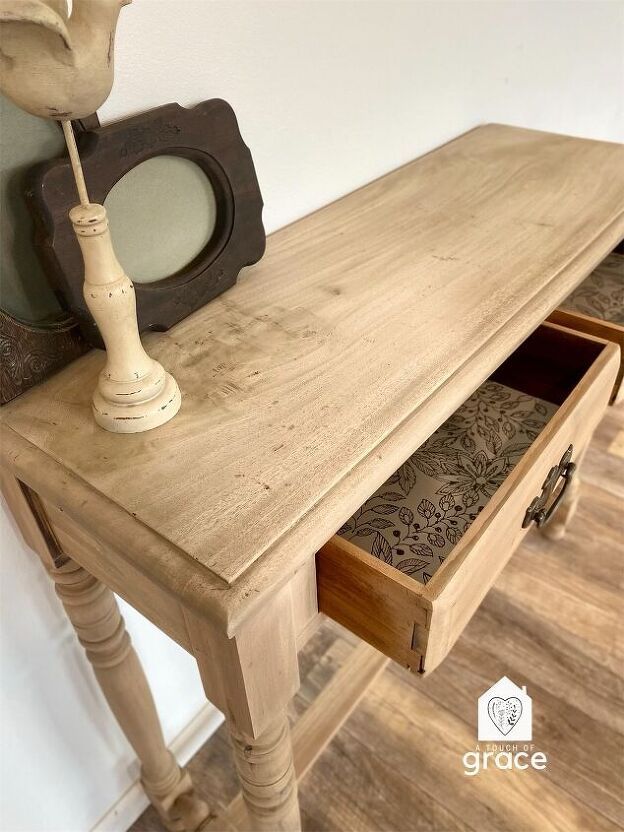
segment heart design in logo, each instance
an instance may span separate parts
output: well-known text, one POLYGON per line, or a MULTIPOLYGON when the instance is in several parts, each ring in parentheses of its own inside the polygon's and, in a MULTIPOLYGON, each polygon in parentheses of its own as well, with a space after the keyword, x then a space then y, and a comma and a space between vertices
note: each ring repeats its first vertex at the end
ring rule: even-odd
POLYGON ((516 697, 510 697, 506 699, 499 697, 494 697, 488 701, 488 715, 496 727, 503 735, 507 735, 518 722, 522 714, 522 702, 516 697))

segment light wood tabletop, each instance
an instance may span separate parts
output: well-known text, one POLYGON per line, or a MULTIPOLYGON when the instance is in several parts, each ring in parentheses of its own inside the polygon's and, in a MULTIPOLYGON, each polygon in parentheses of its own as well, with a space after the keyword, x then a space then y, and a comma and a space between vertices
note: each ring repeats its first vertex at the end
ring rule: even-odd
MULTIPOLYGON (((624 146, 500 125, 482 126, 270 236, 264 259, 241 275, 237 285, 167 332, 147 336, 147 351, 174 375, 182 392, 182 409, 172 421, 150 432, 128 435, 109 434, 93 422, 90 397, 105 357, 94 350, 1 410, 4 490, 26 540, 47 565, 114 712, 142 761, 145 788, 171 832, 197 829, 207 815, 189 780, 166 752, 146 683, 123 628, 111 589, 127 600, 196 657, 207 697, 225 712, 244 797, 215 828, 247 823, 259 830, 299 830, 296 785, 387 659, 365 645, 295 733, 292 752, 286 710, 299 685, 297 654, 324 610, 338 620, 348 606, 364 609, 351 629, 373 624, 378 632, 365 640, 407 666, 422 670, 426 650, 433 668, 443 659, 525 532, 524 513, 552 465, 556 476, 572 476, 562 453, 574 443, 578 462, 609 400, 619 366, 618 347, 550 324, 529 337, 624 236, 624 146), (384 563, 371 570, 367 553, 336 564, 349 578, 339 581, 321 567, 324 547, 339 527, 512 353, 511 378, 530 379, 544 352, 569 352, 561 362, 552 356, 539 381, 552 391, 557 414, 498 491, 427 590, 384 563), (130 689, 140 691, 138 704, 127 696, 130 689), (331 595, 336 614, 322 604, 331 595)), ((578 500, 578 479, 561 502, 556 533, 561 536, 578 500)))
POLYGON ((149 348, 177 377, 183 394, 183 408, 174 422, 141 436, 111 436, 93 425, 88 399, 104 357, 95 351, 5 409, 3 421, 85 483, 230 585, 272 548, 291 558, 292 543, 303 544, 296 532, 314 508, 314 535, 306 535, 309 555, 400 462, 392 448, 392 434, 402 430, 400 454, 405 458, 512 350, 564 298, 593 265, 607 238, 616 242, 623 233, 624 150, 622 146, 488 124, 270 236, 264 261, 247 271, 237 286, 167 333, 148 338, 149 348), (457 374, 463 377, 432 418, 407 427, 417 412, 457 374), (606 181, 594 174, 607 166, 614 174, 606 181))

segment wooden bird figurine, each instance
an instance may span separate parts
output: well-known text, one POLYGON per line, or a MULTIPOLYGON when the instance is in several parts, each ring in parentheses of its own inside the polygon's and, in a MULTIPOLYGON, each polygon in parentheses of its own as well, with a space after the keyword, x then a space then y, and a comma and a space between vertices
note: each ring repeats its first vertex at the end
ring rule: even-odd
POLYGON ((0 0, 0 90, 19 107, 36 116, 61 120, 76 120, 94 113, 108 97, 113 83, 114 37, 120 9, 132 0, 75 0, 69 17, 66 0, 0 0))

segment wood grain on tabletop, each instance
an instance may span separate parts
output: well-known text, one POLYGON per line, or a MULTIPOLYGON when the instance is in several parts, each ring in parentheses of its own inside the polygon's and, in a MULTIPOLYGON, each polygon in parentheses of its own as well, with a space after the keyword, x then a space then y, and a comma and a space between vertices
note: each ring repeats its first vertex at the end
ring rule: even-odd
MULTIPOLYGON (((315 506, 315 524, 328 538, 338 526, 337 513, 323 514, 332 492, 370 458, 376 448, 459 369, 469 365, 473 373, 452 393, 466 396, 589 272, 599 257, 623 235, 624 146, 490 124, 477 129, 269 237, 266 257, 242 277, 238 285, 167 333, 147 337, 147 351, 169 369, 181 386, 184 404, 176 419, 155 431, 132 437, 111 436, 93 425, 89 401, 103 358, 94 351, 4 409, 3 420, 107 498, 231 584, 279 539, 296 532, 309 509, 315 506)), ((364 484, 374 490, 388 475, 377 465, 364 484)), ((357 507, 341 494, 340 508, 346 518, 357 507)), ((426 437, 411 432, 412 451, 426 437)))

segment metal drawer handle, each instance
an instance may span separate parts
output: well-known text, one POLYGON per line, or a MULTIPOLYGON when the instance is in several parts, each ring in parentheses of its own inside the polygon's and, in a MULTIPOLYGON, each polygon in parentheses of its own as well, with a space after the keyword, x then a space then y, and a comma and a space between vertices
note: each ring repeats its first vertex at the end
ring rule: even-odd
POLYGON ((575 473, 577 466, 571 459, 574 447, 570 445, 562 457, 558 465, 551 468, 542 487, 541 495, 533 499, 526 511, 521 528, 527 528, 533 520, 539 528, 546 524, 556 511, 564 496, 566 490, 575 473), (561 477, 563 482, 556 496, 551 505, 547 507, 558 481, 561 477))

